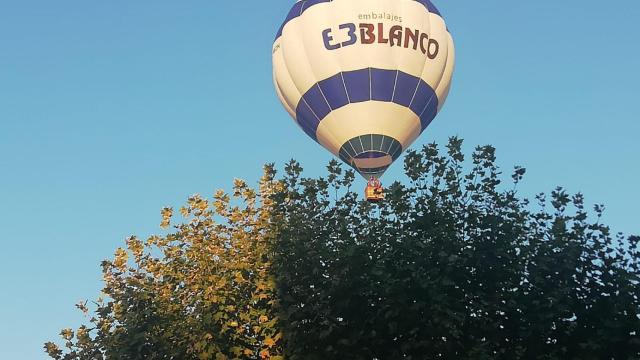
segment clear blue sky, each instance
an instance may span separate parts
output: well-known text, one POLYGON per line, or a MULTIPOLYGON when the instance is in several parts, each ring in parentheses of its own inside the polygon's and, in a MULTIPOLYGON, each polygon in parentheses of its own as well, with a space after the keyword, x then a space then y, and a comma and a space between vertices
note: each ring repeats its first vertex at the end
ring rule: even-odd
MULTIPOLYGON (((271 80, 271 45, 275 32, 294 0, 262 1, 41 1, 0 1, 0 341, 0 359, 40 359, 42 342, 56 338, 60 327, 77 326, 83 318, 72 306, 80 299, 96 297, 101 287, 99 261, 110 256, 127 235, 159 233, 159 209, 165 205, 178 207, 192 193, 212 194, 215 188, 228 188, 235 176, 256 182, 264 162, 282 163, 293 156, 302 162, 310 176, 321 174, 330 156, 292 123, 274 95, 271 80)), ((453 89, 442 113, 414 146, 458 135, 466 139, 467 146, 490 143, 497 147, 500 162, 507 170, 517 163, 529 169, 521 192, 528 195, 560 185, 586 194, 588 203, 606 203, 606 220, 616 231, 639 233, 640 175, 640 55, 639 36, 640 2, 631 0, 607 2, 591 0, 536 1, 436 1, 456 39, 458 60, 453 89)), ((386 183, 401 176, 399 163, 385 177, 386 183)))

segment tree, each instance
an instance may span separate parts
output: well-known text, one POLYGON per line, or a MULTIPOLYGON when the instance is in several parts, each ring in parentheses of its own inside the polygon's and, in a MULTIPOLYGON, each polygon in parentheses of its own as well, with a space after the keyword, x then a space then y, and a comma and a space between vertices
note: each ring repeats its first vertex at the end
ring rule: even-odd
MULTIPOLYGON (((233 198, 219 190, 211 203, 197 195, 193 196, 180 211, 187 221, 176 226, 174 232, 164 236, 152 236, 144 242, 135 237, 127 239, 127 249, 117 249, 114 260, 102 262, 105 300, 99 299, 89 326, 84 325, 75 331, 68 329, 62 330, 61 335, 65 341, 65 351, 53 342, 45 344, 45 351, 54 359, 222 359, 238 358, 281 360, 281 335, 278 331, 278 320, 275 310, 274 279, 269 270, 272 235, 269 226, 271 204, 266 196, 274 189, 268 166, 258 194, 241 180, 235 180, 233 198)), ((162 212, 162 227, 168 227, 174 210, 165 207, 162 212)), ((86 302, 76 305, 85 313, 89 312, 86 302)))
POLYGON ((501 183, 499 168, 495 164, 495 149, 489 146, 477 147, 468 165, 461 151, 462 140, 451 138, 443 155, 434 143, 408 153, 404 161, 408 184, 393 183, 387 190, 387 199, 378 206, 362 202, 352 190, 353 175, 330 163, 327 179, 302 179, 299 164, 289 163, 284 180, 285 191, 278 193, 277 210, 279 226, 275 269, 287 359, 640 359, 639 246, 638 237, 612 236, 608 227, 600 223, 603 207, 595 206, 595 218, 589 219, 582 194, 571 195, 559 187, 548 196, 538 195, 534 204, 517 196, 516 189, 526 170, 516 166, 510 187, 501 183))
MULTIPOLYGON (((369 205, 353 190, 355 175, 331 161, 326 178, 303 178, 301 165, 291 160, 280 179, 268 165, 257 192, 236 180, 233 200, 220 191, 211 203, 195 195, 182 211, 187 221, 174 227, 176 232, 142 242, 135 237, 128 240, 128 250, 118 249, 114 260, 103 262, 106 300, 98 301, 90 326, 63 330, 65 350, 50 342, 44 348, 55 359, 214 359, 218 358, 357 359, 634 359, 640 358, 639 238, 615 235, 600 221, 604 208, 598 204, 590 216, 581 194, 571 195, 559 187, 549 195, 539 194, 533 204, 517 195, 517 186, 525 174, 524 168, 515 167, 510 184, 503 184, 492 146, 477 147, 468 164, 461 151, 462 140, 451 138, 444 153, 433 143, 406 155, 405 162, 406 184, 396 183, 389 185, 385 202, 369 205)), ((168 225, 173 211, 165 208, 163 225, 168 225)), ((85 303, 78 306, 88 313, 85 303)))

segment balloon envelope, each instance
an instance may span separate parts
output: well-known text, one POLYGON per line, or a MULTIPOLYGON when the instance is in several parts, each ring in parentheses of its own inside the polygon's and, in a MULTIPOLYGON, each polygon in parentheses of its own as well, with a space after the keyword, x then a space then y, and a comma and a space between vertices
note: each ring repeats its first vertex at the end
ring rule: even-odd
POLYGON ((428 0, 303 0, 295 3, 277 34, 273 47, 273 74, 276 91, 284 107, 307 135, 355 169, 365 177, 382 175, 388 168, 415 140, 429 125, 442 107, 449 91, 454 67, 454 43, 443 18, 434 5, 428 0))

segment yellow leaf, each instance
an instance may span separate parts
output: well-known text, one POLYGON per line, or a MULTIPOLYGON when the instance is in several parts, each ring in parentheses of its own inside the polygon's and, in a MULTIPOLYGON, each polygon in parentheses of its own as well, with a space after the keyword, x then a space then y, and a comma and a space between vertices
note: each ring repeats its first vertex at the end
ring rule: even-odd
POLYGON ((126 264, 128 260, 128 254, 124 249, 120 248, 118 248, 115 253, 115 258, 113 263, 119 270, 124 271, 126 268, 126 264))
POLYGON ((67 329, 63 329, 60 334, 66 340, 70 340, 73 338, 74 334, 73 330, 69 328, 65 328, 67 329))
POLYGON ((268 337, 264 339, 263 343, 267 346, 271 348, 272 347, 277 343, 270 337, 268 337))
POLYGON ((161 225, 162 228, 167 228, 170 224, 171 217, 173 216, 173 209, 169 207, 164 207, 161 211, 162 220, 161 225))

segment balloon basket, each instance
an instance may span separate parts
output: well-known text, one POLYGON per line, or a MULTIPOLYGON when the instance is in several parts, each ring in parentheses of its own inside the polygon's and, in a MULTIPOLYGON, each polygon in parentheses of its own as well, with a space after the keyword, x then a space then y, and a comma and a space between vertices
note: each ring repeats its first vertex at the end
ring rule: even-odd
POLYGON ((379 202, 384 200, 384 190, 379 179, 372 177, 368 182, 365 191, 365 197, 368 202, 375 203, 379 202))

